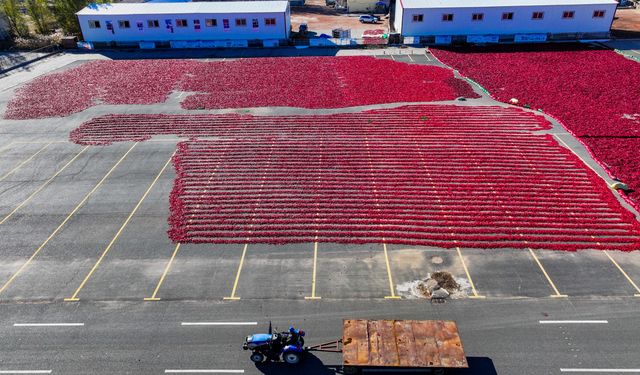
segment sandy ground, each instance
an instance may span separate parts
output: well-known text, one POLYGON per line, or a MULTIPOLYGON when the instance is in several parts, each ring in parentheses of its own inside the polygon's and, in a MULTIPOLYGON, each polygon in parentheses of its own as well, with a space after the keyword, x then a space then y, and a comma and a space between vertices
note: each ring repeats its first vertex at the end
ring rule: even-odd
POLYGON ((612 27, 612 35, 615 37, 634 37, 636 38, 640 37, 640 9, 618 9, 612 27))
POLYGON ((388 19, 383 16, 378 24, 361 24, 358 19, 359 14, 345 14, 336 12, 333 8, 325 5, 325 0, 307 0, 306 6, 291 7, 291 19, 293 30, 297 32, 301 23, 307 23, 311 36, 324 34, 331 35, 332 29, 339 28, 351 29, 351 36, 354 38, 361 38, 364 31, 369 30, 383 30, 388 33, 388 19))

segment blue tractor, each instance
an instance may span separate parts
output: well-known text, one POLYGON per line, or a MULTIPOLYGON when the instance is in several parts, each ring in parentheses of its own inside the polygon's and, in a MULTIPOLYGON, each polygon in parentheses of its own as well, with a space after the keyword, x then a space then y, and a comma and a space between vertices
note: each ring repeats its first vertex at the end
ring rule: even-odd
POLYGON ((278 333, 272 333, 271 323, 269 329, 269 333, 261 334, 255 334, 247 336, 243 345, 243 350, 251 350, 251 354, 250 359, 256 363, 261 363, 265 361, 272 361, 277 362, 282 361, 294 365, 299 363, 302 359, 305 351, 304 342, 304 331, 296 329, 292 326, 286 331, 278 333))

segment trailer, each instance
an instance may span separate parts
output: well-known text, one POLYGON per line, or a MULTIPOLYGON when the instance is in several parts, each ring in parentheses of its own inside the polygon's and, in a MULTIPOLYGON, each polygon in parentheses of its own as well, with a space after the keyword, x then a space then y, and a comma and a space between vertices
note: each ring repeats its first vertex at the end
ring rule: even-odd
POLYGON ((313 346, 305 347, 305 351, 314 351, 342 353, 344 374, 350 375, 365 372, 410 372, 414 371, 423 373, 444 374, 447 369, 460 368, 469 368, 456 324, 452 321, 426 320, 374 320, 348 319, 343 321, 343 334, 341 339, 313 346))

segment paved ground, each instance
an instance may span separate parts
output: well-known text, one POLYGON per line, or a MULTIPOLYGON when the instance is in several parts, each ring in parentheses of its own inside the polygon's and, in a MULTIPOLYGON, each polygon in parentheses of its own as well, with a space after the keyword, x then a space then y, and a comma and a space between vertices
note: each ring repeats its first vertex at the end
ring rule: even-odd
MULTIPOLYGON (((63 119, 0 121, 0 329, 4 338, 0 354, 0 371, 39 370, 62 374, 151 374, 174 370, 234 370, 265 374, 296 373, 277 365, 255 368, 240 347, 244 335, 265 328, 269 320, 282 329, 292 321, 307 330, 309 344, 339 337, 342 317, 382 318, 449 319, 458 321, 472 369, 459 374, 558 374, 563 369, 640 369, 636 348, 639 331, 640 254, 585 251, 574 253, 512 249, 489 250, 370 245, 303 244, 282 246, 260 245, 174 245, 167 238, 168 197, 175 173, 168 163, 178 139, 160 137, 145 143, 121 143, 106 147, 83 147, 67 142, 68 132, 90 117, 109 112, 181 112, 176 94, 166 104, 151 106, 99 106, 63 119), (435 305, 408 297, 397 288, 437 270, 451 271, 465 286, 469 297, 435 305), (238 322, 255 325, 181 325, 185 322, 238 322), (540 324, 539 320, 568 320, 588 322, 540 324), (590 320, 608 320, 594 325, 590 320)), ((13 86, 43 72, 59 68, 91 55, 61 55, 1 80, 0 111, 11 96, 13 86)), ((331 374, 340 359, 333 355, 319 355, 306 362, 303 373, 331 374)), ((605 175, 573 138, 557 126, 551 131, 601 175, 605 175)), ((430 54, 382 56, 414 63, 435 63, 430 54)), ((482 105, 494 103, 485 98, 465 103, 482 105)))
POLYGON ((629 40, 614 40, 604 43, 606 45, 611 48, 615 49, 620 53, 628 57, 640 62, 640 39, 633 39, 629 40))

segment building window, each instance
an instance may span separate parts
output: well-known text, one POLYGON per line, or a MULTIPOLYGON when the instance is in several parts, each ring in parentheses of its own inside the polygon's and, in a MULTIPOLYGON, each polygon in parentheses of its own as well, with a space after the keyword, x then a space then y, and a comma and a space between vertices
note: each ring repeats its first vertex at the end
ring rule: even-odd
POLYGON ((252 19, 252 27, 255 29, 259 28, 259 23, 258 19, 254 19, 256 18, 252 19))
POLYGON ((188 26, 188 22, 187 19, 176 19, 176 26, 179 27, 186 27, 188 26))
POLYGON ((119 28, 126 29, 130 28, 130 21, 126 20, 118 20, 119 28))
POLYGON ((265 25, 268 26, 275 26, 276 24, 276 19, 274 18, 266 18, 265 21, 265 25))
POLYGON ((417 14, 413 15, 412 21, 415 22, 423 22, 423 14, 417 14))
POLYGON ((476 13, 472 14, 472 20, 475 21, 482 21, 483 19, 484 14, 482 13, 476 13))
POLYGON ((230 27, 229 19, 223 19, 223 28, 226 30, 228 30, 230 27))
POLYGON ((605 11, 603 10, 597 10, 593 12, 593 18, 603 18, 605 15, 605 11))
POLYGON ((206 19, 205 22, 206 27, 216 27, 217 25, 217 20, 215 19, 206 19))
POLYGON ((564 19, 573 19, 574 17, 574 11, 564 11, 562 17, 564 19))
POLYGON ((235 25, 239 27, 243 27, 247 25, 247 22, 245 18, 236 18, 235 21, 235 25))
POLYGON ((93 29, 97 29, 101 28, 100 21, 96 20, 88 20, 89 28, 93 29))
POLYGON ((148 23, 148 28, 159 28, 159 21, 157 20, 148 20, 147 25, 148 23))
POLYGON ((502 20, 513 20, 513 17, 514 13, 512 12, 504 12, 506 13, 502 13, 502 20))
POLYGON ((532 15, 532 19, 536 20, 540 20, 543 19, 544 15, 544 12, 533 12, 532 15))
POLYGON ((442 17, 442 21, 447 22, 449 22, 453 21, 453 14, 443 14, 442 17))

